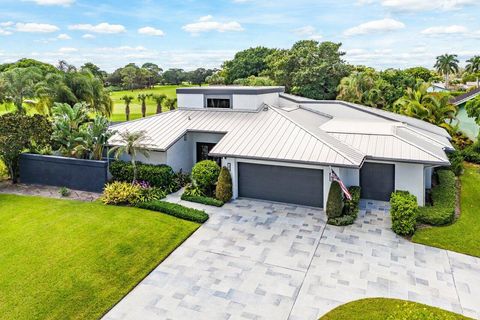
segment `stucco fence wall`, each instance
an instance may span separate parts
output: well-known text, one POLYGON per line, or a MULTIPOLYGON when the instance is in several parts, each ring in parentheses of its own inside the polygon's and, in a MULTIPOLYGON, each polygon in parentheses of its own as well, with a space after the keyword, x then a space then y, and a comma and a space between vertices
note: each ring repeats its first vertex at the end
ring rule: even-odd
POLYGON ((30 154, 21 154, 19 164, 20 182, 30 184, 36 184, 63 187, 78 190, 94 192, 102 192, 104 186, 108 181, 108 161, 86 160, 46 155, 30 154))

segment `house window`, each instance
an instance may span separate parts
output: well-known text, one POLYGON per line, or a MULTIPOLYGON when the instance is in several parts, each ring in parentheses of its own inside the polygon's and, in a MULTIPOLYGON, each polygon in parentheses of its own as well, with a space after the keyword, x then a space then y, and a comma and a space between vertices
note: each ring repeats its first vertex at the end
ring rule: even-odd
POLYGON ((206 99, 206 107, 209 108, 231 108, 231 97, 229 96, 207 96, 206 99))

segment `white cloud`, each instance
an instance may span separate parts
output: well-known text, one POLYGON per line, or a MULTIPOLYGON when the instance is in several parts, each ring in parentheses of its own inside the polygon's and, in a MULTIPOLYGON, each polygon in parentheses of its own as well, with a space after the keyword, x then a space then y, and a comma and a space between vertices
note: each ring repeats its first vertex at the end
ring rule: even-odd
POLYGON ((62 6, 68 6, 74 3, 76 1, 74 0, 27 0, 25 1, 34 2, 39 5, 48 6, 53 6, 57 5, 62 6))
POLYGON ((4 36, 11 35, 12 33, 11 31, 5 30, 1 28, 0 29, 0 35, 4 36))
POLYGON ((78 50, 77 48, 69 47, 63 47, 59 49, 58 52, 63 53, 70 53, 77 52, 78 50))
POLYGON ((457 34, 464 34, 468 33, 468 29, 466 27, 459 25, 451 25, 449 26, 437 26, 428 28, 421 31, 422 34, 429 35, 438 35, 457 34))
POLYGON ((63 34, 59 34, 57 37, 58 40, 70 40, 71 38, 68 34, 62 33, 63 34))
POLYGON ((307 37, 308 39, 315 40, 320 40, 322 37, 323 36, 319 33, 317 31, 313 26, 308 25, 294 30, 296 34, 302 37, 307 37))
POLYGON ((121 33, 126 31, 125 27, 123 25, 115 24, 111 24, 104 22, 96 25, 88 24, 80 24, 70 25, 68 28, 71 30, 79 30, 91 32, 95 33, 110 34, 121 33))
POLYGON ((439 10, 443 10, 443 11, 460 9, 465 6, 478 4, 478 0, 359 0, 358 3, 361 4, 369 4, 377 2, 383 6, 390 9, 400 11, 420 11, 439 10))
POLYGON ((212 15, 202 17, 196 22, 185 25, 182 28, 183 30, 192 34, 198 34, 204 32, 216 31, 220 32, 239 31, 243 31, 243 28, 238 22, 234 21, 228 22, 224 22, 214 21, 212 15))
POLYGON ((138 29, 138 33, 141 34, 153 36, 164 36, 165 34, 162 30, 151 27, 143 27, 138 29))
POLYGON ((380 20, 375 20, 367 22, 351 28, 344 31, 344 35, 348 36, 368 34, 372 33, 387 32, 398 30, 405 28, 405 24, 397 20, 388 18, 380 20))
POLYGON ((18 32, 40 33, 49 33, 58 31, 60 29, 56 26, 51 24, 35 23, 16 23, 15 27, 18 32))
POLYGON ((0 23, 0 27, 10 27, 14 25, 14 22, 10 21, 6 21, 8 22, 2 22, 0 23))
POLYGON ((87 33, 87 34, 82 35, 82 38, 87 39, 92 39, 96 38, 94 35, 90 34, 87 33))

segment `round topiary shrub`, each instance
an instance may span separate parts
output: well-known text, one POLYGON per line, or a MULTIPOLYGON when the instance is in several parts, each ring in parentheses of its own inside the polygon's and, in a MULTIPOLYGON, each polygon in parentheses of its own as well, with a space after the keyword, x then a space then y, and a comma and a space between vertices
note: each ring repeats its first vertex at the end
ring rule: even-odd
POLYGON ((341 216, 343 211, 343 204, 344 206, 342 193, 340 185, 337 181, 333 181, 331 184, 328 196, 326 208, 326 213, 329 218, 336 218, 341 216))
POLYGON ((198 187, 202 190, 204 194, 208 196, 212 196, 214 188, 219 176, 220 172, 220 168, 218 164, 214 161, 210 160, 205 160, 200 162, 199 162, 193 167, 192 172, 192 179, 198 187))
POLYGON ((216 192, 215 194, 217 199, 225 203, 229 201, 232 197, 232 180, 231 175, 227 167, 222 167, 220 173, 217 183, 216 188, 216 192))

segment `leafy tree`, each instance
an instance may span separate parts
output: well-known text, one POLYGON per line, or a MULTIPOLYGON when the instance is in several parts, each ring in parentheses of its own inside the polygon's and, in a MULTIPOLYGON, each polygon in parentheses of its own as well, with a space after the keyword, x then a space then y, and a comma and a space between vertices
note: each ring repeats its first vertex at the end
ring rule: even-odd
POLYGON ((459 71, 459 64, 458 66, 459 61, 457 58, 458 56, 454 54, 443 54, 445 55, 441 55, 436 58, 436 62, 434 66, 439 73, 445 76, 445 87, 448 88, 449 84, 449 75, 453 73, 455 73, 459 71))
POLYGON ((407 88, 416 88, 418 82, 416 81, 423 82, 423 80, 418 79, 413 76, 405 71, 397 69, 387 69, 378 73, 380 78, 386 82, 386 86, 382 90, 382 95, 385 100, 387 106, 391 106, 396 101, 403 96, 407 88))
POLYGON ((199 85, 200 86, 204 83, 206 82, 206 78, 214 73, 214 70, 202 68, 197 68, 197 69, 188 73, 188 80, 193 84, 199 85))
POLYGON ((66 61, 65 60, 62 60, 58 61, 57 69, 63 72, 76 72, 77 70, 75 66, 70 64, 66 61))
POLYGON ((144 157, 149 158, 149 152, 147 148, 146 142, 148 138, 145 131, 130 132, 128 130, 117 134, 119 138, 114 141, 119 144, 110 149, 108 153, 111 154, 112 152, 117 160, 124 154, 127 154, 130 158, 133 170, 133 179, 132 183, 136 181, 137 177, 137 168, 136 161, 138 154, 142 154, 144 157))
POLYGON ((372 107, 381 108, 385 107, 386 101, 382 93, 384 81, 380 77, 373 69, 367 69, 366 71, 354 72, 347 77, 342 79, 338 87, 338 92, 337 99, 355 103, 367 105, 372 107))
POLYGON ((146 101, 150 96, 149 94, 141 93, 142 94, 138 94, 138 99, 141 103, 141 109, 142 117, 146 117, 146 101))
POLYGON ((260 77, 254 76, 252 75, 247 78, 243 78, 237 79, 232 83, 236 85, 249 86, 274 86, 275 82, 269 78, 267 77, 260 77))
POLYGON ((420 79, 425 82, 429 82, 432 80, 433 74, 429 69, 422 67, 414 67, 404 70, 404 71, 415 79, 420 79))
POLYGON ((479 83, 480 63, 480 56, 478 55, 475 56, 466 61, 467 63, 466 67, 466 71, 472 74, 475 74, 476 78, 477 88, 479 87, 479 83))
POLYGON ((122 85, 126 88, 132 90, 134 89, 136 84, 137 72, 139 68, 135 65, 134 64, 130 64, 123 68, 120 72, 121 77, 122 81, 122 85))
POLYGON ((35 83, 41 79, 41 72, 35 67, 28 67, 26 68, 16 68, 3 72, 1 76, 4 87, 4 94, 5 98, 13 102, 17 110, 21 113, 26 113, 23 105, 25 98, 33 98, 35 94, 35 83))
POLYGON ((227 84, 233 83, 236 79, 247 78, 250 76, 259 76, 263 71, 267 69, 266 58, 270 55, 277 50, 260 46, 258 47, 250 48, 236 53, 233 59, 225 62, 222 67, 225 71, 225 80, 227 84))
POLYGON ((158 66, 157 64, 149 62, 145 63, 141 66, 141 69, 148 71, 146 81, 147 79, 147 86, 151 88, 152 87, 157 83, 160 82, 163 69, 158 66))
POLYGON ((466 103, 465 108, 469 117, 473 118, 478 125, 480 125, 480 96, 478 96, 473 99, 470 100, 466 103))
POLYGON ((18 160, 21 153, 27 151, 38 151, 45 148, 49 145, 52 128, 51 124, 45 116, 39 115, 29 116, 18 113, 10 113, 0 116, 0 158, 6 166, 13 183, 16 183, 18 178, 18 160))
POLYGON ((209 84, 210 85, 224 85, 225 83, 225 78, 219 73, 221 72, 217 72, 213 74, 207 77, 206 76, 205 82, 209 84))
POLYGON ((60 71, 52 65, 50 64, 31 59, 23 58, 25 59, 21 59, 16 62, 12 63, 8 63, 0 65, 0 72, 4 72, 12 69, 19 68, 27 68, 34 67, 44 76, 47 74, 52 73, 56 73, 60 71))
POLYGON ((182 83, 182 82, 186 80, 186 74, 184 70, 183 69, 179 69, 173 68, 174 69, 169 69, 163 73, 163 81, 168 84, 178 85, 182 83))
POLYGON ((134 97, 126 95, 125 95, 120 99, 124 101, 125 105, 125 109, 126 121, 129 121, 130 119, 130 105, 134 98, 134 97))
POLYGON ((163 101, 168 97, 164 94, 156 94, 152 96, 152 98, 156 103, 156 114, 162 113, 162 105, 163 101))
POLYGON ((101 79, 103 82, 107 77, 107 72, 102 70, 96 65, 90 62, 88 62, 86 63, 80 67, 80 71, 85 72, 89 72, 93 75, 99 79, 101 79))
POLYGON ((329 42, 318 43, 317 41, 309 40, 296 42, 290 50, 277 50, 266 58, 268 69, 263 74, 268 76, 278 84, 286 86, 286 91, 295 94, 314 99, 335 99, 337 87, 341 79, 349 74, 351 67, 346 64, 342 58, 345 53, 340 51, 341 44, 329 42))

